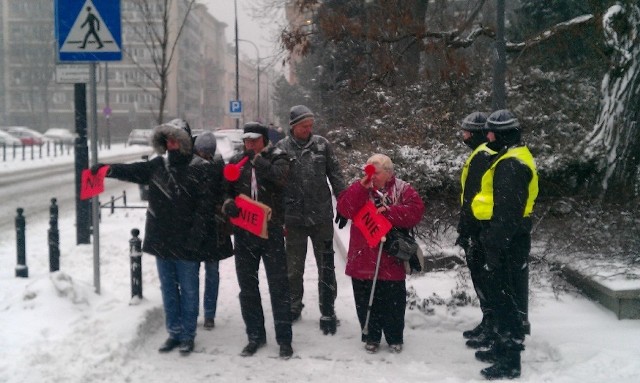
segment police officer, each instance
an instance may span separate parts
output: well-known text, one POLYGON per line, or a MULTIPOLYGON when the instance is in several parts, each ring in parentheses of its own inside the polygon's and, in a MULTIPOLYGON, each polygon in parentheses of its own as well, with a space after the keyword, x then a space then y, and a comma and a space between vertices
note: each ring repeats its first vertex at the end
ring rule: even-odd
POLYGON ((495 309, 494 322, 495 341, 489 350, 476 352, 476 359, 494 364, 480 372, 488 379, 512 378, 519 377, 521 372, 521 352, 524 348, 526 304, 528 296, 528 260, 531 243, 531 215, 538 192, 538 177, 534 159, 528 148, 521 143, 521 133, 519 121, 509 110, 497 110, 489 116, 486 123, 488 143, 488 147, 498 152, 493 159, 490 167, 482 177, 480 191, 473 199, 471 207, 475 218, 481 221, 483 227, 480 235, 486 254, 485 266, 487 282, 487 294, 495 309))
POLYGON ((484 127, 487 117, 486 113, 474 112, 464 118, 461 124, 463 142, 472 149, 472 153, 467 159, 462 169, 461 180, 461 205, 460 216, 457 230, 459 235, 456 241, 465 251, 466 259, 473 285, 480 303, 480 307, 483 315, 482 320, 474 329, 463 332, 463 336, 468 339, 467 345, 474 348, 490 346, 492 330, 492 310, 486 297, 486 288, 483 284, 484 280, 481 276, 485 262, 485 253, 479 238, 481 228, 480 223, 473 215, 471 208, 471 202, 473 198, 480 190, 480 182, 483 175, 490 165, 491 157, 497 153, 488 147, 484 127))

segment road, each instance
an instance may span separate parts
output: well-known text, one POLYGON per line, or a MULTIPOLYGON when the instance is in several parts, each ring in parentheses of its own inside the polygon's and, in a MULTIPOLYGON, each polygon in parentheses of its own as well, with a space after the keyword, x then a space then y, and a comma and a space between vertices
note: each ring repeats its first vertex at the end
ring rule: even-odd
MULTIPOLYGON (((0 181, 0 229, 0 235, 7 235, 7 230, 15 230, 16 208, 23 207, 28 227, 29 220, 48 220, 49 208, 51 204, 51 198, 56 198, 60 216, 75 216, 75 178, 73 164, 65 164, 43 169, 30 170, 26 169, 18 175, 6 176, 0 181)), ((128 204, 144 204, 140 200, 137 185, 123 182, 110 178, 105 184, 105 191, 101 196, 101 202, 106 203, 112 195, 120 197, 125 190, 128 204)), ((128 154, 110 158, 109 162, 123 162, 141 159, 139 154, 128 154)))

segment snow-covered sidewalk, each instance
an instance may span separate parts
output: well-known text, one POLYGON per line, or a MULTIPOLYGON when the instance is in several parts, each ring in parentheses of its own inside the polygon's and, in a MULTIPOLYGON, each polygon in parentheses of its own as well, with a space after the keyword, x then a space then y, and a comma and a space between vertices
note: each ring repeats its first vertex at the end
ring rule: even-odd
MULTIPOLYGON (((317 271, 312 256, 308 257, 305 276, 305 308, 301 321, 294 324, 294 357, 288 361, 279 359, 265 277, 263 271, 260 277, 267 327, 268 344, 253 357, 243 358, 238 354, 247 341, 238 300, 238 289, 233 258, 221 262, 221 282, 215 330, 203 330, 201 317, 193 355, 184 358, 177 353, 159 354, 156 350, 166 337, 155 263, 153 256, 143 255, 143 278, 144 300, 138 305, 129 305, 130 295, 128 243, 131 228, 144 228, 144 210, 118 211, 113 215, 104 215, 101 226, 101 295, 94 294, 92 245, 75 246, 73 217, 61 217, 61 272, 48 273, 47 222, 33 222, 29 226, 27 263, 30 277, 26 279, 15 278, 15 237, 5 235, 0 238, 0 382, 202 382, 206 381, 307 382, 483 382, 479 371, 486 365, 475 360, 472 350, 465 347, 460 331, 473 327, 480 318, 479 308, 471 306, 456 306, 451 292, 461 290, 457 271, 437 272, 409 278, 407 284, 416 291, 420 303, 428 302, 425 310, 407 310, 404 352, 392 355, 384 346, 376 355, 367 354, 362 347, 350 281, 344 274, 344 254, 336 254, 336 271, 339 287, 336 311, 342 323, 335 336, 323 336, 318 327, 317 271)), ((531 292, 530 315, 532 329, 523 358, 522 382, 609 382, 628 383, 640 381, 640 321, 617 320, 611 312, 583 298, 565 294, 556 299, 550 288, 542 287, 531 292)), ((348 227, 338 232, 339 240, 348 243, 348 227)))

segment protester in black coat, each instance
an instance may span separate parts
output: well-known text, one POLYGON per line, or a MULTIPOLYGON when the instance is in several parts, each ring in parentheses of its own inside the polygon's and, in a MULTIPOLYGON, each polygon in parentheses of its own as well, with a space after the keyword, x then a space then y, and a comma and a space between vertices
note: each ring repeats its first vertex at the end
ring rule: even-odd
MULTIPOLYGON (((155 127, 152 139, 153 147, 159 155, 151 160, 129 164, 111 164, 106 177, 149 185, 149 194, 143 251, 156 257, 161 286, 168 339, 160 348, 159 352, 167 352, 179 346, 181 353, 188 354, 193 350, 199 303, 199 262, 205 260, 213 248, 211 238, 217 238, 209 223, 214 221, 216 198, 222 194, 220 183, 214 182, 215 174, 209 172, 205 160, 192 155, 193 146, 189 127, 185 120, 177 120, 155 127)), ((98 164, 91 171, 96 171, 102 165, 98 164)))
POLYGON ((249 342, 241 352, 241 356, 251 356, 266 343, 266 333, 264 323, 264 316, 258 282, 258 272, 261 259, 264 263, 270 295, 277 341, 280 346, 280 358, 290 358, 293 353, 291 345, 292 337, 290 296, 284 238, 284 190, 289 168, 289 161, 285 152, 269 144, 267 128, 261 124, 253 122, 245 124, 243 137, 245 152, 232 157, 230 164, 237 164, 246 156, 247 160, 243 165, 238 179, 227 182, 227 193, 229 197, 223 206, 223 211, 231 217, 238 217, 241 213, 233 199, 241 194, 268 206, 272 213, 267 225, 267 239, 263 238, 239 227, 234 227, 235 255, 236 271, 240 289, 240 304, 249 342))
MULTIPOLYGON (((233 250, 228 223, 221 211, 223 200, 222 194, 219 190, 213 195, 215 203, 215 219, 204 220, 205 230, 208 234, 202 248, 202 253, 205 271, 204 282, 203 308, 204 312, 204 328, 211 331, 215 326, 215 318, 217 310, 217 303, 219 288, 219 261, 233 255, 233 250)), ((220 155, 216 153, 217 141, 214 133, 206 131, 200 134, 194 139, 194 153, 204 161, 204 165, 215 186, 219 189, 223 182, 223 175, 224 161, 220 155)))

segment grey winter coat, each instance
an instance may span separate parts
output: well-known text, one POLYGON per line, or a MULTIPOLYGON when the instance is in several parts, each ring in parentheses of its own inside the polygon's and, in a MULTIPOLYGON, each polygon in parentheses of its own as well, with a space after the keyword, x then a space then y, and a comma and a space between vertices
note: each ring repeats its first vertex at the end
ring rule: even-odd
POLYGON ((278 142, 276 146, 287 152, 290 159, 290 170, 285 195, 285 226, 309 226, 329 222, 333 219, 333 211, 331 193, 327 179, 331 185, 333 193, 336 197, 345 189, 345 184, 338 160, 328 140, 322 136, 312 135, 306 144, 300 144, 290 136, 278 142))

